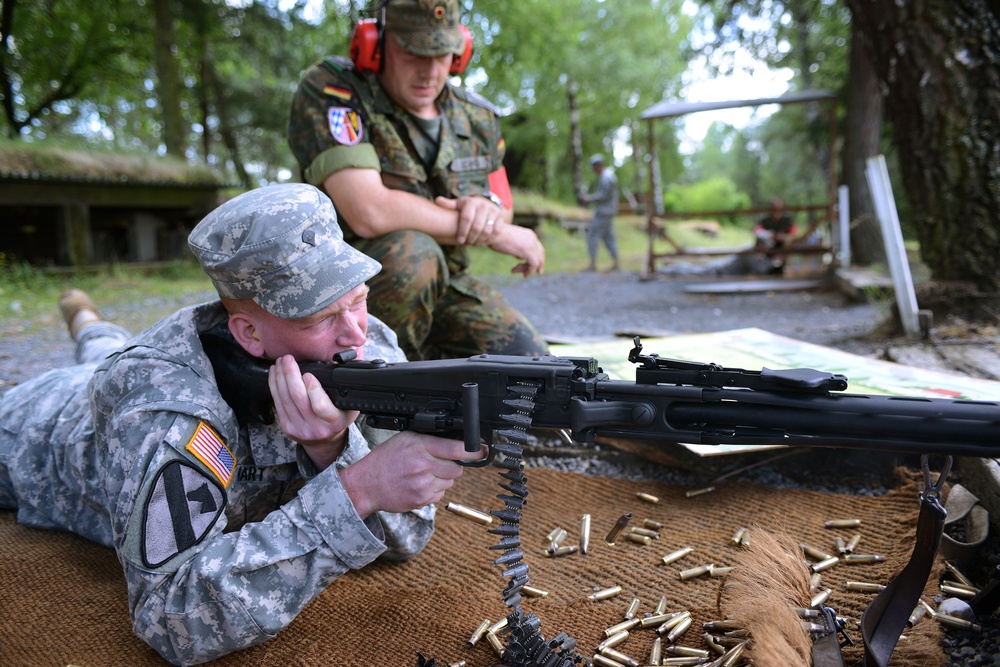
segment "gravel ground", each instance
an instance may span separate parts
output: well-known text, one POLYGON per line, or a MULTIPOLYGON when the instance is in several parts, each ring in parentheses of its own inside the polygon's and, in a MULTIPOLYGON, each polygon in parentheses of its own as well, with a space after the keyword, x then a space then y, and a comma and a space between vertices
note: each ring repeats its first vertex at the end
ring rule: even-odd
MULTIPOLYGON (((752 327, 869 357, 880 357, 890 341, 877 333, 890 312, 885 305, 852 302, 835 289, 713 295, 687 293, 683 288, 696 282, 672 278, 640 281, 634 272, 555 274, 526 279, 502 276, 493 280, 514 306, 526 314, 542 333, 554 340, 602 338, 623 334, 660 335, 699 333, 752 327)), ((852 452, 846 460, 842 452, 813 450, 808 457, 795 456, 742 473, 740 478, 780 486, 811 488, 839 493, 884 493, 889 472, 897 461, 885 455, 852 452), (801 465, 806 457, 813 465, 801 465)), ((16 321, 0 320, 0 392, 47 369, 73 363, 72 349, 54 303, 52 324, 39 331, 25 331, 16 321)), ((543 442, 528 463, 590 474, 616 475, 699 485, 718 473, 667 468, 615 452, 595 452, 565 457, 543 442)), ((1000 619, 995 615, 980 620, 985 630, 980 634, 948 630, 946 638, 947 666, 1000 665, 1000 619)), ((212 298, 211 293, 189 295, 184 301, 122 299, 118 304, 98 304, 106 318, 135 330, 180 307, 212 298)), ((975 572, 966 573, 980 580, 1000 563, 1000 540, 993 535, 975 572)), ((748 461, 733 459, 732 468, 748 461)))

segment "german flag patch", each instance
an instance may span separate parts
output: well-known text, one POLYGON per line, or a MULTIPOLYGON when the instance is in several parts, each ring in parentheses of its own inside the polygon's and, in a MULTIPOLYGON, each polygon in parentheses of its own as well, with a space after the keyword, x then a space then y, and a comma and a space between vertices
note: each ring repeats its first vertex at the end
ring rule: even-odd
POLYGON ((323 91, 325 95, 339 99, 345 102, 351 100, 353 96, 352 92, 348 89, 331 85, 325 85, 323 91))
POLYGON ((206 423, 202 421, 198 426, 193 436, 186 446, 186 450, 190 452, 210 470, 218 479, 222 483, 223 487, 227 487, 231 480, 236 466, 236 460, 234 456, 214 430, 206 423))

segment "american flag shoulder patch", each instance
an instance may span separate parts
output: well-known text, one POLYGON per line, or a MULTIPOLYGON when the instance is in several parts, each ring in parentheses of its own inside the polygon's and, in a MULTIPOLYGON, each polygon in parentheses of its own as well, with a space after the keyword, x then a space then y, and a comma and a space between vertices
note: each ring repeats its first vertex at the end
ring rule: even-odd
POLYGON ((231 481, 236 465, 236 460, 234 456, 214 430, 202 420, 185 449, 190 452, 216 476, 225 488, 231 481))

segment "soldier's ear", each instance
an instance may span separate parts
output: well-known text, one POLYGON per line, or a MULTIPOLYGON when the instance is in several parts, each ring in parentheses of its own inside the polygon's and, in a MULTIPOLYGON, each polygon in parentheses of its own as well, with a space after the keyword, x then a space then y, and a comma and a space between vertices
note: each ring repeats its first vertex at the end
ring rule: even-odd
POLYGON ((253 317, 246 313, 239 312, 230 315, 228 326, 230 331, 237 342, 248 354, 257 357, 264 357, 264 345, 258 336, 256 323, 253 317))

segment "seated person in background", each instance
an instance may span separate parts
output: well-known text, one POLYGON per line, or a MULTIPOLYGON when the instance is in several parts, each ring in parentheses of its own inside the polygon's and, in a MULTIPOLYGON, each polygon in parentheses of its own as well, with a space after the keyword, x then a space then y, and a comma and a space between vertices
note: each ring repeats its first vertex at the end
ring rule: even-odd
POLYGON ((463 472, 457 461, 466 458, 463 442, 407 432, 394 434, 380 443, 364 436, 354 422, 358 414, 337 409, 312 374, 301 374, 296 361, 331 359, 334 354, 354 349, 360 357, 404 361, 391 330, 367 313, 367 280, 377 273, 380 265, 345 243, 329 198, 311 185, 278 185, 240 195, 209 214, 189 235, 189 243, 221 299, 181 310, 131 339, 125 330, 101 320, 90 298, 78 289, 65 293, 59 304, 77 346, 77 366, 53 370, 7 391, 0 399, 0 509, 15 509, 22 525, 72 532, 115 549, 124 572, 133 631, 169 662, 180 665, 198 664, 271 639, 335 579, 380 557, 400 561, 418 553, 432 536, 434 505, 463 472), (273 361, 267 378, 277 417, 274 424, 241 423, 221 393, 199 335, 215 327, 229 332, 237 345, 253 356, 273 361))
POLYGON ((545 343, 525 317, 511 306, 497 290, 469 275, 467 246, 483 246, 520 260, 513 270, 527 277, 544 270, 545 251, 534 231, 512 224, 513 214, 496 193, 510 194, 503 163, 504 147, 496 111, 483 97, 448 83, 449 75, 460 73, 471 56, 471 37, 460 23, 458 0, 395 0, 384 5, 378 20, 355 26, 350 58, 328 57, 306 70, 291 105, 288 141, 301 169, 303 180, 326 191, 335 204, 348 242, 380 262, 384 271, 370 281, 373 312, 397 333, 400 345, 410 360, 471 356, 482 353, 537 355, 548 351, 545 343))
POLYGON ((772 264, 771 273, 783 273, 785 262, 785 254, 776 251, 792 244, 797 230, 792 218, 785 210, 783 199, 775 197, 771 200, 769 213, 759 219, 758 224, 754 231, 758 247, 772 258, 772 264))

